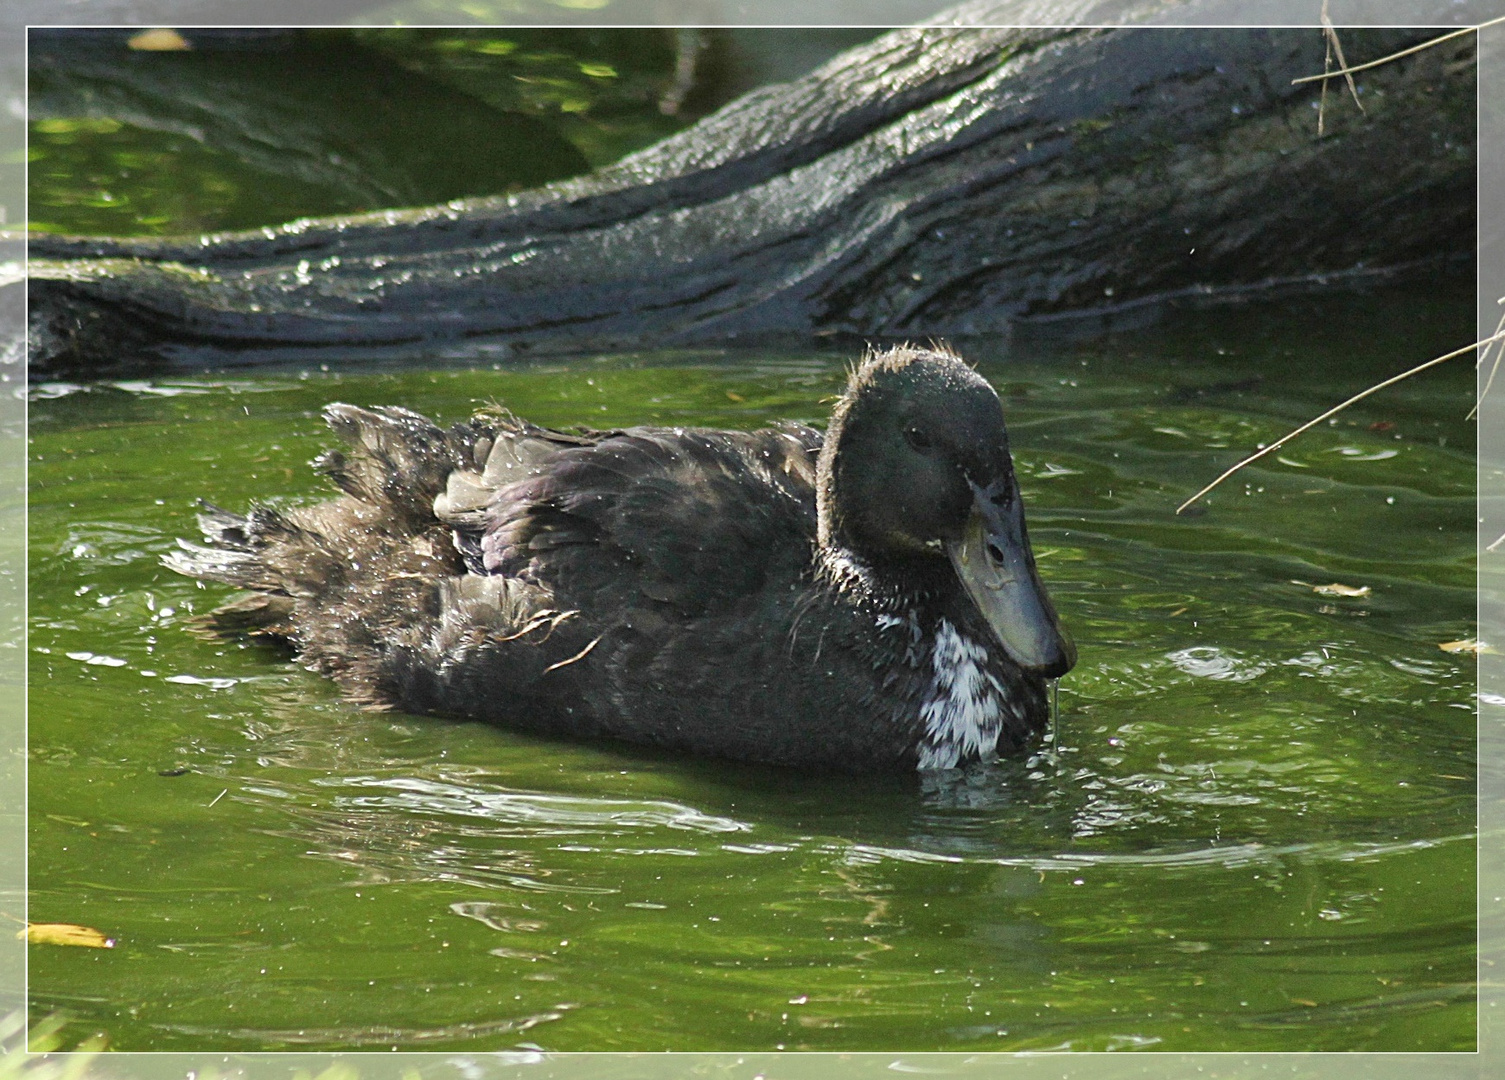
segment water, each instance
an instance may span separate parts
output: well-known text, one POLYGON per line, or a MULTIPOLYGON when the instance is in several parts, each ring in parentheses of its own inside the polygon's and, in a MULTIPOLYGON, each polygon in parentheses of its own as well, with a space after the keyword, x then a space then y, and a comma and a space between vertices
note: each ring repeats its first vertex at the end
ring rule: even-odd
POLYGON ((32 388, 30 485, 30 918, 92 925, 118 941, 115 949, 31 948, 32 1008, 67 1013, 70 1043, 103 1031, 117 1050, 430 1049, 1458 1050, 1474 1048, 1474 689, 1472 656, 1438 647, 1474 635, 1472 371, 1460 362, 1372 399, 1216 490, 1202 515, 1174 517, 1175 505, 1242 454, 1376 379, 1470 339, 1467 305, 1415 291, 1204 313, 1089 342, 959 342, 1003 395, 1041 571, 1082 656, 1060 687, 1059 748, 960 775, 843 779, 528 737, 485 726, 353 710, 328 683, 264 646, 196 637, 189 620, 231 595, 167 573, 156 558, 193 529, 194 498, 232 507, 321 496, 307 462, 328 441, 317 412, 329 400, 403 404, 449 421, 492 399, 542 423, 759 425, 777 418, 820 420, 851 356, 843 351, 640 354, 493 369, 479 354, 413 356, 411 369, 234 371, 197 377, 32 388), (1369 592, 1349 597, 1316 591, 1334 583, 1369 592))

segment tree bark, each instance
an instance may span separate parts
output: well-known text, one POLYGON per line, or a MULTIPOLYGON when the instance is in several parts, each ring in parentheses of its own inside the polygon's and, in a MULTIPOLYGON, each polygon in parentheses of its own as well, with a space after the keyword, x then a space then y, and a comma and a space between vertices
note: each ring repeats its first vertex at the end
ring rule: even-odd
MULTIPOLYGON (((177 241, 33 238, 30 270, 33 370, 105 373, 143 365, 196 366, 300 357, 328 360, 465 339, 482 339, 498 355, 705 344, 839 333, 890 338, 995 333, 1054 319, 1105 316, 1176 296, 1222 298, 1274 287, 1312 288, 1470 261, 1473 249, 1475 90, 1472 34, 1359 75, 1362 115, 1337 79, 1326 94, 1324 137, 1317 137, 1318 85, 1290 81, 1323 70, 1324 41, 1318 29, 994 29, 975 24, 1006 20, 1013 4, 969 3, 924 26, 892 32, 791 83, 759 89, 676 136, 594 174, 516 195, 177 241)), ((1348 61, 1362 63, 1429 39, 1437 30, 1342 30, 1348 61)), ((1100 4, 1124 24, 1154 17, 1164 5, 1152 0, 1100 4)))

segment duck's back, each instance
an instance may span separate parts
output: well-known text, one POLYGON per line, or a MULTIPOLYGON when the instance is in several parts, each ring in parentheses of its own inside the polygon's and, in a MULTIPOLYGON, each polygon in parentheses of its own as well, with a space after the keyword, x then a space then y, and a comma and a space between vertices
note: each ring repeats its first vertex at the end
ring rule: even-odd
MULTIPOLYGON (((596 733, 738 759, 855 768, 900 763, 913 742, 913 731, 873 714, 877 662, 868 649, 874 623, 815 580, 816 519, 814 481, 820 434, 805 426, 742 433, 654 429, 610 433, 586 445, 565 445, 527 466, 532 474, 497 487, 483 514, 451 518, 475 578, 537 592, 532 617, 540 626, 523 638, 456 650, 451 640, 412 659, 415 684, 427 679, 436 699, 427 707, 567 734, 596 733)), ((516 454, 499 439, 493 453, 516 454)))
POLYGON ((816 530, 813 476, 820 435, 807 427, 749 432, 643 429, 609 433, 589 445, 565 446, 534 467, 535 474, 497 488, 482 519, 460 523, 460 546, 470 554, 472 570, 550 586, 571 607, 598 612, 650 608, 667 618, 685 620, 759 604, 766 589, 794 584, 810 565, 816 530))

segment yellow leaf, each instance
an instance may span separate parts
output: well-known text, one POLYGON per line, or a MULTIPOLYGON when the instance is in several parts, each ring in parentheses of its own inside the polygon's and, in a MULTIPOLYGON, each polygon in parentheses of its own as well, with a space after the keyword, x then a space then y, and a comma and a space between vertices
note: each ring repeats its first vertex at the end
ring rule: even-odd
POLYGON ((184 51, 192 49, 190 44, 178 31, 168 28, 156 28, 143 31, 132 36, 127 42, 129 49, 143 51, 184 51))
POLYGON ((1497 650, 1486 643, 1471 639, 1464 639, 1440 643, 1438 647, 1443 651, 1450 653, 1470 653, 1479 654, 1484 653, 1497 654, 1497 650))
POLYGON ((1321 595, 1354 598, 1367 597, 1371 595, 1372 589, 1368 586, 1352 586, 1336 583, 1312 586, 1313 591, 1321 595))
POLYGON ((63 923, 30 923, 16 936, 24 938, 31 944, 46 944, 113 949, 115 941, 106 937, 97 930, 82 925, 63 923))

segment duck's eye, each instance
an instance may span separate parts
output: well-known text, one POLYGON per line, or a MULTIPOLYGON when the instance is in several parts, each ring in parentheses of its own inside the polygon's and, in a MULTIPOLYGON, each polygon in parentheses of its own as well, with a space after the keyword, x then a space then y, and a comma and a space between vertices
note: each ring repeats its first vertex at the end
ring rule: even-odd
POLYGON ((931 449, 934 444, 929 434, 916 427, 907 427, 904 432, 905 439, 909 446, 918 452, 925 452, 931 449))

